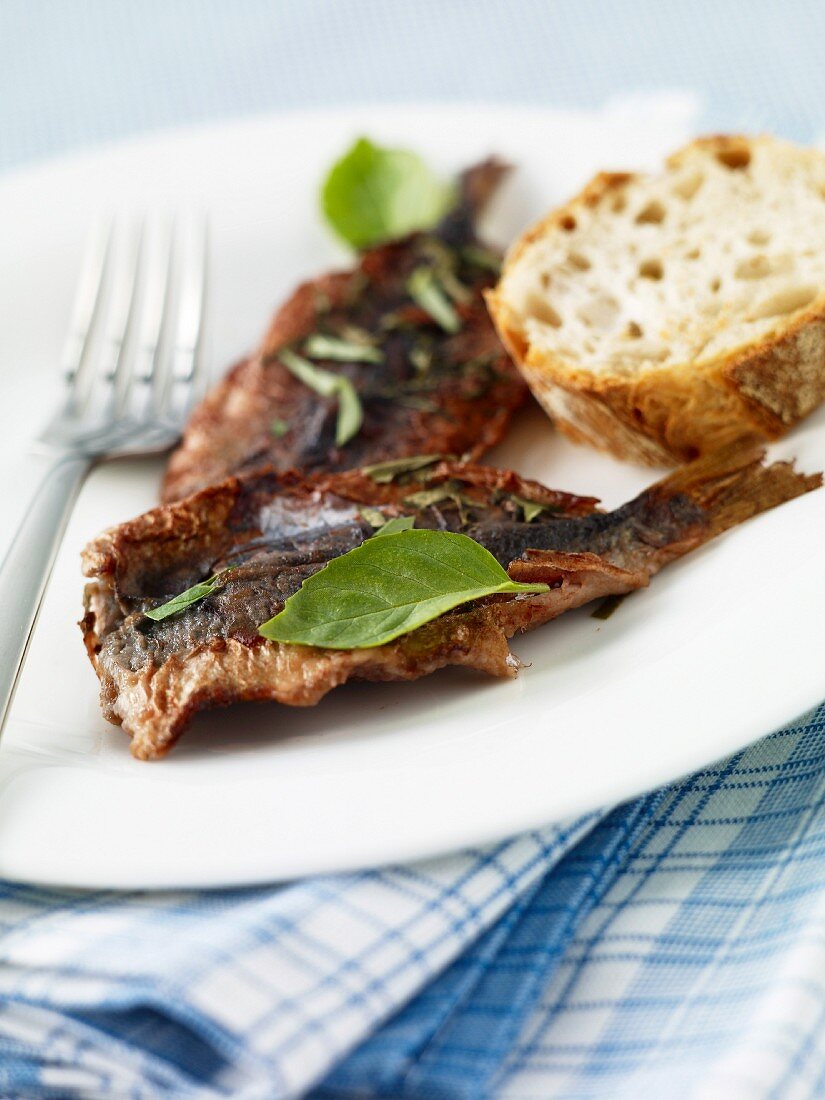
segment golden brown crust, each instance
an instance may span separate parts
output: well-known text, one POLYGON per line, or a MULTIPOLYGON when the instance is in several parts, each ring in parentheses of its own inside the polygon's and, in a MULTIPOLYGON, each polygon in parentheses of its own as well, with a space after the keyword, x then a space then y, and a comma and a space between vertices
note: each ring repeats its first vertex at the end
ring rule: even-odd
MULTIPOLYGON (((645 368, 634 375, 589 371, 546 351, 531 347, 501 291, 502 283, 484 295, 500 337, 521 370, 532 391, 557 426, 570 437, 630 461, 659 465, 687 461, 738 439, 777 439, 825 400, 825 305, 821 297, 808 309, 789 318, 763 338, 705 363, 645 368)), ((509 253, 504 270, 506 275, 532 242, 546 234, 565 231, 580 208, 609 200, 610 191, 619 192, 637 177, 628 174, 600 173, 571 201, 546 216, 524 234, 509 253)), ((677 168, 696 146, 711 150, 731 168, 745 165, 750 155, 750 139, 736 135, 715 135, 701 138, 668 157, 668 168, 677 168)))

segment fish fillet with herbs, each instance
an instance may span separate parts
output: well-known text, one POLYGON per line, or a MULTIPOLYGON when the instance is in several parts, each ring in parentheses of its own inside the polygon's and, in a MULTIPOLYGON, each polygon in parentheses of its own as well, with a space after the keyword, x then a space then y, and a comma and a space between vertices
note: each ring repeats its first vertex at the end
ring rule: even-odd
POLYGON ((259 350, 232 368, 196 408, 169 463, 162 491, 163 501, 179 499, 233 474, 270 464, 281 470, 323 471, 342 470, 397 457, 436 452, 476 459, 501 439, 516 409, 526 400, 526 387, 495 333, 481 294, 496 282, 499 256, 478 241, 474 225, 507 169, 491 159, 466 171, 460 179, 457 204, 432 231, 415 233, 365 250, 352 270, 323 275, 299 286, 276 314, 259 350))
POLYGON ((497 676, 514 677, 518 668, 507 639, 596 598, 637 590, 665 564, 748 518, 819 486, 820 476, 798 474, 789 463, 764 464, 761 451, 739 449, 687 465, 611 513, 598 512, 595 500, 560 493, 506 471, 430 458, 316 477, 270 471, 229 479, 179 502, 158 508, 102 534, 85 550, 86 613, 81 625, 88 653, 100 680, 103 714, 130 734, 134 755, 145 760, 163 756, 198 710, 245 700, 273 700, 295 706, 313 705, 334 687, 348 680, 414 680, 446 665, 459 665, 497 676), (515 581, 546 585, 544 592, 499 595, 467 603, 388 643, 370 648, 335 649, 267 640, 258 629, 329 562, 363 545, 392 541, 370 537, 385 520, 412 516, 416 530, 459 532, 487 549, 515 581), (157 622, 147 614, 194 585, 197 598, 157 622))

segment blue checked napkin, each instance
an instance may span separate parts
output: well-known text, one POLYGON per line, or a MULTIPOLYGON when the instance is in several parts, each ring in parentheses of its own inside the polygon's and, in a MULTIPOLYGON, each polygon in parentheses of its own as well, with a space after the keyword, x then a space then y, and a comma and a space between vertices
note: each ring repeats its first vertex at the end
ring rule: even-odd
POLYGON ((0 1095, 11 1097, 201 1098, 376 1097, 429 1100, 576 1097, 804 1098, 825 1096, 825 704, 819 711, 712 768, 623 807, 544 829, 491 848, 413 866, 312 880, 283 888, 169 896, 62 893, 5 885, 0 894, 0 1095))

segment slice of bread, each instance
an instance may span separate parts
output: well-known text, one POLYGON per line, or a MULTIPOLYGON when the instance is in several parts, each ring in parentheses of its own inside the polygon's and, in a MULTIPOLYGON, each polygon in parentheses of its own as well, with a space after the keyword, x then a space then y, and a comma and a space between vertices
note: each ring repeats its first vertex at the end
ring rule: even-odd
POLYGON ((655 464, 686 460, 739 437, 777 438, 825 399, 825 154, 770 138, 725 137, 700 138, 669 158, 660 176, 601 173, 569 204, 553 212, 515 243, 497 287, 487 296, 499 333, 546 412, 568 435, 628 459, 655 464))

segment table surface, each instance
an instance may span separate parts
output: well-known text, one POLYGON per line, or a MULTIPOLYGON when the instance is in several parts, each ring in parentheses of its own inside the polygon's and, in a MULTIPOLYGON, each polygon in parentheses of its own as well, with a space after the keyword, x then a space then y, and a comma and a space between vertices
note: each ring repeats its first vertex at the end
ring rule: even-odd
POLYGON ((283 108, 336 103, 455 99, 593 106, 614 95, 660 88, 688 88, 702 95, 704 128, 770 129, 801 141, 825 136, 825 66, 821 64, 825 6, 818 0, 643 0, 615 4, 603 0, 283 0, 64 0, 4 0, 0 6, 0 169, 153 129, 283 108))

